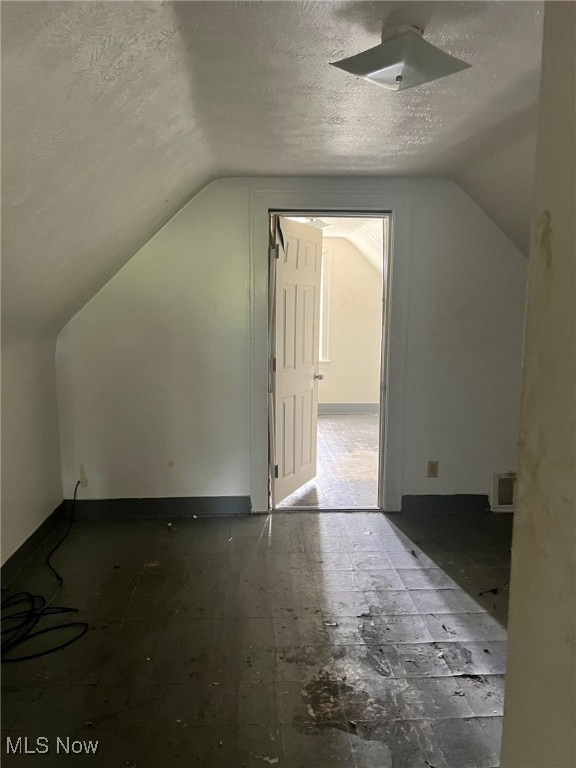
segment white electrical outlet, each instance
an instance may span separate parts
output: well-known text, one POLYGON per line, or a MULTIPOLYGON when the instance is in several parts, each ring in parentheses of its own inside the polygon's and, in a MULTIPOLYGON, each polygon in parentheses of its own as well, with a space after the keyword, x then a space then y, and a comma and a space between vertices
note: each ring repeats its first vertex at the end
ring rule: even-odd
POLYGON ((439 462, 432 460, 428 461, 427 468, 427 478, 438 478, 439 468, 439 462))
POLYGON ((86 475, 84 465, 81 463, 79 466, 79 477, 81 486, 85 488, 86 487, 88 486, 88 479, 86 475))

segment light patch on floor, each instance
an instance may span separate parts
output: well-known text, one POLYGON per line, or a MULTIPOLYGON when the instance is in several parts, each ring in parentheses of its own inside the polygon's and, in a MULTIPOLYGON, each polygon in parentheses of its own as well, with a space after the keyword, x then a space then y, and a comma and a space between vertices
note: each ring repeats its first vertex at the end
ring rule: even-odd
MULTIPOLYGON (((379 513, 289 512, 245 517, 174 520, 78 520, 54 561, 65 580, 53 603, 78 607, 78 619, 90 623, 88 634, 63 650, 24 663, 2 664, 3 743, 26 736, 98 741, 98 752, 79 761, 87 767, 254 768, 265 765, 292 768, 498 768, 505 665, 505 628, 511 523, 508 515, 404 515, 387 517, 379 513)), ((51 595, 57 584, 44 562, 54 539, 48 540, 7 587, 51 595)), ((68 758, 53 751, 47 754, 3 754, 6 768, 57 768, 78 763, 78 755, 68 758)), ((27 651, 39 650, 55 639, 40 634, 27 651)), ((42 627, 59 617, 45 616, 42 627)))
POLYGON ((278 508, 301 507, 323 509, 344 509, 377 507, 378 500, 379 414, 355 414, 351 415, 318 415, 318 439, 317 476, 278 504, 278 508))

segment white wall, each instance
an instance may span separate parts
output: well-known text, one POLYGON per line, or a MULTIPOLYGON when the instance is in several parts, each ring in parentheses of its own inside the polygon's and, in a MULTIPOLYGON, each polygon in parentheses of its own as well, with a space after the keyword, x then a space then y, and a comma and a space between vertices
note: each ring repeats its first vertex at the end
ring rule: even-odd
POLYGON ((545 14, 542 83, 533 227, 534 235, 530 253, 528 305, 517 506, 513 537, 507 683, 505 700, 502 768, 572 768, 576 763, 576 701, 574 679, 576 667, 576 508, 574 475, 575 457, 575 327, 574 323, 576 234, 574 226, 576 147, 574 139, 576 111, 576 5, 572 3, 547 3, 545 14))
POLYGON ((405 435, 405 493, 487 493, 489 472, 515 469, 521 374, 521 352, 524 317, 526 260, 470 198, 453 185, 437 193, 420 186, 417 190, 414 207, 413 259, 410 298, 405 435), (439 479, 426 479, 426 466, 429 459, 439 460, 439 479))
POLYGON ((2 561, 3 564, 54 510, 62 500, 62 495, 54 355, 55 341, 48 339, 12 339, 4 337, 2 347, 2 561))
MULTIPOLYGON (((298 190, 340 190, 339 202, 346 207, 347 189, 361 190, 367 200, 391 189, 405 197, 410 231, 411 279, 408 289, 408 338, 392 340, 392 346, 405 347, 408 385, 403 403, 395 400, 396 420, 405 418, 404 441, 397 454, 402 463, 402 493, 487 493, 489 469, 507 469, 515 464, 526 259, 475 204, 453 183, 440 180, 228 179, 211 183, 156 236, 66 325, 58 344, 58 373, 64 486, 70 488, 83 462, 89 482, 85 495, 91 498, 247 494, 250 488, 250 313, 265 300, 266 275, 250 275, 251 193, 290 189, 294 200, 298 190), (440 460, 440 477, 436 481, 424 478, 427 458, 440 460), (251 308, 249 285, 257 286, 251 308)), ((257 433, 256 439, 266 442, 266 435, 257 433)), ((258 271, 264 260, 254 261, 258 271)))
POLYGON ((83 498, 249 495, 249 322, 247 190, 223 183, 207 187, 165 227, 77 314, 60 335, 57 351, 64 487, 68 490, 79 475, 79 464, 83 463, 88 481, 83 498))
POLYGON ((319 368, 326 378, 318 386, 318 403, 378 403, 380 398, 380 348, 382 313, 382 273, 351 243, 343 238, 332 238, 324 237, 324 248, 329 252, 330 270, 328 297, 329 362, 321 363, 319 368))
POLYGON ((529 215, 534 185, 535 128, 531 117, 525 116, 527 133, 512 132, 471 154, 466 160, 455 167, 452 177, 506 233, 512 241, 524 254, 528 255, 529 215))

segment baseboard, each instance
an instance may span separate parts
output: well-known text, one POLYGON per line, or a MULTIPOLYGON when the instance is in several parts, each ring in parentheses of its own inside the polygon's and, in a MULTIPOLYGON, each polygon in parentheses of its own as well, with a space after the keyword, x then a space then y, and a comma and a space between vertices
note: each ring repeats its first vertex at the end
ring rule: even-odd
POLYGON ((402 512, 435 513, 486 513, 490 512, 488 495, 477 494, 455 494, 453 495, 406 495, 402 496, 402 512))
MULTIPOLYGON (((218 497, 177 497, 155 498, 127 498, 117 499, 77 500, 75 515, 77 519, 86 519, 137 518, 144 519, 165 518, 208 517, 238 515, 245 515, 251 512, 250 496, 220 496, 218 497)), ((70 508, 71 500, 66 500, 66 508, 70 508)))
POLYGON ((47 537, 65 516, 66 512, 66 505, 63 501, 19 547, 8 559, 2 566, 0 570, 0 576, 3 584, 9 582, 15 574, 22 566, 37 550, 47 537))
POLYGON ((365 414, 379 414, 379 403, 318 403, 318 415, 342 415, 365 414))

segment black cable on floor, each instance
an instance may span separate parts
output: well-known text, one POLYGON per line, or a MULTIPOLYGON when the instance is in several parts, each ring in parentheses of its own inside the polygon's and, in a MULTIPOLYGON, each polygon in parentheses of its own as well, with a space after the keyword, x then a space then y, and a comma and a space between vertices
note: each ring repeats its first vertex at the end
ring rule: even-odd
POLYGON ((51 559, 52 557, 59 548, 68 535, 75 519, 75 510, 77 498, 77 491, 81 481, 77 481, 74 490, 73 497, 69 519, 67 527, 63 535, 47 556, 45 562, 57 578, 60 588, 63 584, 63 580, 57 570, 52 566, 51 559))
POLYGON ((68 535, 74 522, 77 493, 80 481, 75 486, 68 524, 63 535, 47 555, 45 562, 58 580, 58 587, 48 602, 43 596, 24 591, 12 594, 2 599, 1 608, 2 612, 1 651, 3 663, 10 663, 37 658, 62 649, 79 639, 88 631, 89 625, 85 622, 67 622, 41 629, 36 629, 43 617, 69 613, 77 613, 78 609, 51 605, 64 583, 62 577, 52 564, 51 559, 68 535), (12 656, 12 652, 34 638, 54 632, 68 631, 73 630, 71 638, 40 651, 28 654, 12 656))

